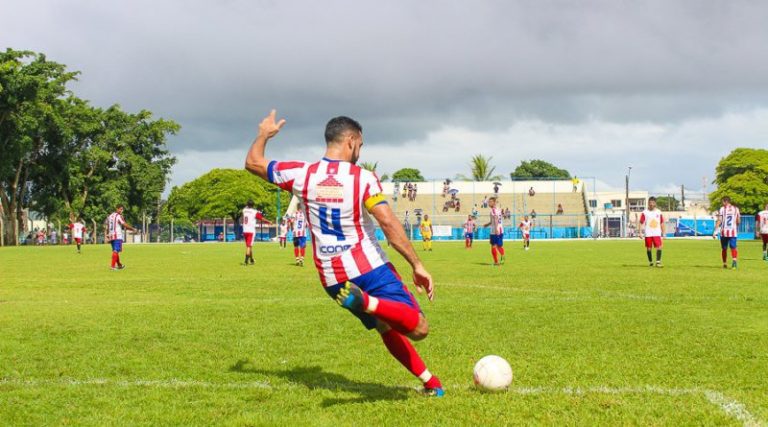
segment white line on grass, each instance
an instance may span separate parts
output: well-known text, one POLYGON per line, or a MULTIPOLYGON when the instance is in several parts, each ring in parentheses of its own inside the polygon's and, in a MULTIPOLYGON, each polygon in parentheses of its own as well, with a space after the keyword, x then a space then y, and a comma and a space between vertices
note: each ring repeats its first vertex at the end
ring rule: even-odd
MULTIPOLYGON (((654 386, 632 387, 618 387, 597 386, 593 387, 566 387, 562 388, 544 387, 511 387, 508 392, 523 395, 550 395, 555 394, 576 395, 599 394, 622 395, 652 394, 666 396, 701 395, 709 402, 717 407, 727 415, 741 422, 744 426, 753 427, 766 425, 748 410, 745 404, 730 398, 718 391, 714 390, 695 388, 669 388, 654 386)), ((263 389, 269 389, 273 390, 302 388, 301 384, 291 383, 272 384, 264 381, 238 382, 212 382, 208 381, 172 379, 162 380, 118 380, 101 378, 81 379, 66 378, 54 379, 36 379, 0 378, 0 386, 6 385, 20 387, 61 386, 100 386, 167 388, 171 389, 186 388, 263 389)), ((355 387, 350 388, 348 384, 338 383, 339 390, 354 391, 355 387)), ((375 388, 375 385, 360 385, 359 390, 375 388)), ((324 387, 334 387, 334 382, 324 383, 324 387)), ((451 389, 467 389, 466 387, 456 386, 451 389)))

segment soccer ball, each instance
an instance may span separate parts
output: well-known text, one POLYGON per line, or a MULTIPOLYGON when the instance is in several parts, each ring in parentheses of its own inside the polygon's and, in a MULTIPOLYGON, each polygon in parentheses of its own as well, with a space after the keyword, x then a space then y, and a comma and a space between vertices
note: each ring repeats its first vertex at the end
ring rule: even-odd
POLYGON ((475 366, 473 372, 473 376, 475 385, 480 388, 487 391, 497 391, 507 389, 510 385, 513 379, 513 372, 508 362, 501 357, 494 355, 488 355, 479 360, 475 366))

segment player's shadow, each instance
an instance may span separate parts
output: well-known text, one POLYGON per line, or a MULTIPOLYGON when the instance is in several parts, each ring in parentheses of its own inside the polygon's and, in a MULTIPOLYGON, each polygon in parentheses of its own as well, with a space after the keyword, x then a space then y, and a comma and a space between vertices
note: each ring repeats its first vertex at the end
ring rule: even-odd
POLYGON ((326 390, 340 392, 356 393, 360 397, 324 399, 322 406, 326 407, 342 404, 372 402, 386 400, 390 401, 405 400, 415 391, 407 387, 398 387, 351 380, 340 374, 324 371, 320 366, 302 367, 296 367, 286 370, 270 370, 257 368, 247 359, 241 359, 229 368, 229 371, 245 374, 256 374, 282 378, 296 384, 301 384, 311 390, 326 390))

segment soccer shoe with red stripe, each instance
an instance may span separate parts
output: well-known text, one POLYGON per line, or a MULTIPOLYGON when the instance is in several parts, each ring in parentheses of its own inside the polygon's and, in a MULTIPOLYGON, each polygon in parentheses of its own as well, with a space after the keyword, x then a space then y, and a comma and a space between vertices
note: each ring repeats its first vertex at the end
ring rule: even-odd
POLYGON ((365 297, 361 289, 350 282, 345 282, 344 286, 340 290, 336 297, 336 301, 343 307, 355 312, 364 312, 365 297))

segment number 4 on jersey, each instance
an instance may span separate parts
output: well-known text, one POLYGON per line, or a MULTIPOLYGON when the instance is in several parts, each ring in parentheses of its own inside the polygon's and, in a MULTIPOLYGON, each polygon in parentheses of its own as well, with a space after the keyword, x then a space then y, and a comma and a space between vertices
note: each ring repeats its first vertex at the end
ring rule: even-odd
POLYGON ((346 240, 341 225, 341 209, 335 208, 330 209, 331 213, 330 222, 328 216, 328 209, 325 205, 319 208, 319 216, 321 231, 323 234, 336 236, 339 241, 346 240))

